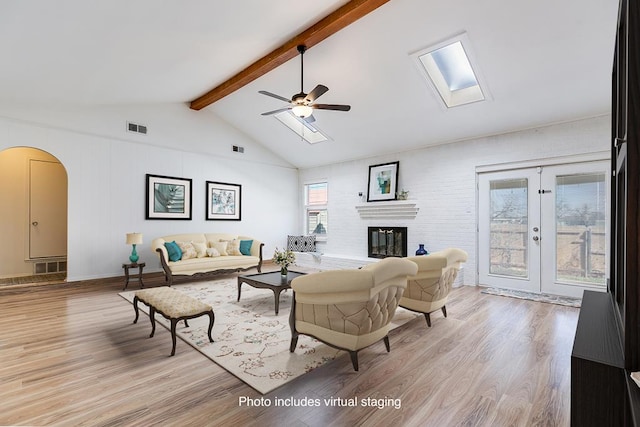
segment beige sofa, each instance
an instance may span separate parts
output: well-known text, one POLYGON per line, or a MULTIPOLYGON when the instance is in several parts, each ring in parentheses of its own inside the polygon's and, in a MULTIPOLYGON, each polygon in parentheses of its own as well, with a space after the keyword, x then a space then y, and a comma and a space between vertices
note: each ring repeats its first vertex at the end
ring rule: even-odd
POLYGON ((154 239, 151 244, 151 249, 158 254, 169 286, 172 284, 174 276, 187 276, 198 277, 204 275, 235 272, 256 268, 261 273, 263 243, 251 237, 239 235, 222 233, 191 233, 189 234, 178 234, 165 236, 154 239), (196 255, 189 249, 183 253, 185 259, 171 261, 165 243, 172 242, 187 247, 192 246, 196 255), (242 242, 242 247, 249 255, 243 255, 239 253, 227 252, 220 250, 224 247, 232 248, 237 245, 242 242), (247 241, 251 241, 249 250, 247 252, 248 245, 247 241))
POLYGON ((300 334, 309 335, 329 345, 349 352, 354 369, 358 371, 357 351, 383 339, 388 352, 390 349, 388 334, 390 324, 407 283, 408 276, 414 276, 417 272, 417 265, 410 261, 398 258, 387 258, 378 262, 365 266, 358 270, 340 270, 320 272, 298 277, 292 280, 291 284, 294 294, 290 317, 290 325, 292 333, 290 352, 294 352, 300 334))

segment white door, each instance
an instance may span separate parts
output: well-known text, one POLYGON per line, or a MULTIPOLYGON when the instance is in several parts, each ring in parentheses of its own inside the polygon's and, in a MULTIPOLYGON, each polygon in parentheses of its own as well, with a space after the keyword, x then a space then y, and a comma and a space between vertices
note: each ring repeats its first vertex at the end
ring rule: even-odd
POLYGON ((606 291, 606 282, 609 246, 609 203, 610 183, 609 162, 592 162, 576 164, 544 167, 541 176, 541 187, 544 192, 540 195, 542 220, 541 237, 543 252, 541 276, 541 291, 545 293, 581 297, 584 289, 606 291))
POLYGON ((538 190, 540 185, 540 176, 536 168, 481 174, 479 178, 479 272, 480 284, 502 288, 523 290, 535 292, 539 290, 540 276, 540 248, 539 241, 540 215, 538 190))
POLYGON ((605 161, 539 167, 499 172, 481 173, 479 177, 479 284, 502 288, 580 297, 584 289, 605 291, 608 244, 609 163, 605 161))

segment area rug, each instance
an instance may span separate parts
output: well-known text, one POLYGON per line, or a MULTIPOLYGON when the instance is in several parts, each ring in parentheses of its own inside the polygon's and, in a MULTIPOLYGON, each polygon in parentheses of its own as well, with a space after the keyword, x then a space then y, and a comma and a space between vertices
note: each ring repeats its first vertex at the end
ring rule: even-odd
POLYGON ((515 298, 535 301, 554 304, 573 307, 581 307, 581 299, 541 293, 542 294, 528 292, 524 291, 494 288, 485 288, 480 292, 484 294, 503 296, 515 298))
MULTIPOLYGON (((267 393, 334 359, 344 353, 307 336, 301 335, 294 353, 289 352, 291 334, 288 322, 291 304, 291 290, 280 294, 279 315, 275 314, 273 292, 267 289, 255 289, 246 284, 242 285, 241 301, 237 302, 237 277, 227 279, 178 285, 172 287, 210 305, 214 308, 215 320, 212 335, 215 343, 210 343, 207 338, 208 316, 202 316, 188 321, 189 327, 180 322, 177 328, 177 336, 210 359, 262 394, 267 393)), ((398 307, 392 323, 392 329, 402 325, 422 315, 398 307)), ((143 328, 148 332, 151 328, 148 317, 143 317, 130 327, 143 328)), ((156 336, 151 339, 158 339, 158 345, 164 345, 169 355, 171 348, 170 339, 162 340, 156 336)), ((136 291, 120 292, 123 298, 132 303, 136 291)), ((162 315, 156 314, 156 321, 169 329, 170 324, 162 315)), ((189 350, 178 341, 175 353, 189 350)), ((381 342, 379 348, 374 345, 369 351, 387 351, 381 342)), ((148 315, 148 307, 140 302, 139 308, 148 315)), ((133 308, 130 316, 135 317, 133 308)), ((347 357, 345 363, 351 364, 347 357)))

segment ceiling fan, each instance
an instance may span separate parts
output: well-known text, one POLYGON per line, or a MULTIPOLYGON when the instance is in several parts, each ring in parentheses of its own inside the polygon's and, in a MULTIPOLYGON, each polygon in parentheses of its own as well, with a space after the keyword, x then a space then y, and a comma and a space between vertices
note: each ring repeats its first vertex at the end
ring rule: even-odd
POLYGON ((312 114, 314 109, 322 110, 349 111, 351 107, 349 105, 331 104, 318 104, 313 102, 330 89, 323 85, 318 85, 308 94, 303 92, 303 56, 306 50, 306 46, 300 45, 296 48, 300 54, 301 62, 301 92, 293 95, 291 99, 286 98, 267 91, 258 91, 260 93, 280 100, 291 104, 289 106, 267 112, 262 113, 263 116, 270 115, 289 110, 295 115, 306 120, 308 122, 316 121, 312 114))

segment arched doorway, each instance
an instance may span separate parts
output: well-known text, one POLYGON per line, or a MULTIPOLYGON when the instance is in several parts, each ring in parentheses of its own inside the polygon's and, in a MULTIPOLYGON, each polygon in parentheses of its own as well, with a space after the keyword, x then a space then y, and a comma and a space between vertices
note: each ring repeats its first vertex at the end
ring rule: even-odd
POLYGON ((0 232, 5 244, 0 245, 0 285, 55 281, 62 281, 66 278, 67 254, 67 174, 65 168, 56 157, 44 151, 29 147, 15 147, 0 151, 0 192, 3 196, 0 200, 0 211, 3 217, 0 223, 0 232))

